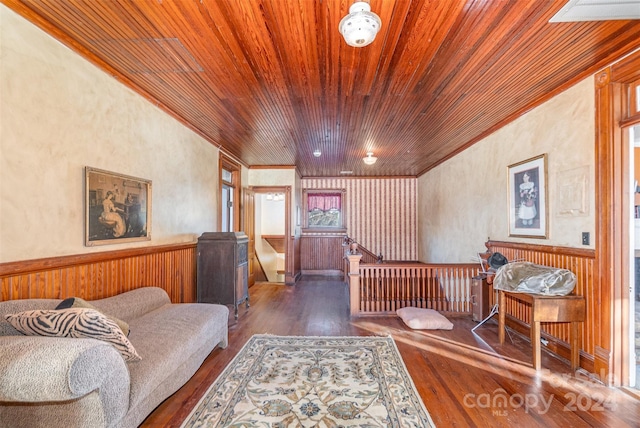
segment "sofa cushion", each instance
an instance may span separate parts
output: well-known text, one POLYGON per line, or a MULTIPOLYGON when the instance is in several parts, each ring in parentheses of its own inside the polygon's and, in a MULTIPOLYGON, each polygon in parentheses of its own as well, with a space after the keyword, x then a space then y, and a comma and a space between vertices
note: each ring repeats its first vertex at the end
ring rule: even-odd
POLYGON ((5 315, 6 320, 16 329, 26 335, 31 336, 65 337, 76 338, 92 338, 104 341, 114 346, 121 354, 126 361, 136 361, 141 359, 130 342, 117 324, 95 309, 81 308, 71 308, 59 310, 35 310, 5 315))
POLYGON ((102 312, 118 318, 131 324, 132 320, 138 318, 163 306, 172 303, 167 293, 164 289, 157 287, 142 287, 137 289, 131 290, 111 297, 95 300, 89 302, 102 312))
POLYGON ((225 306, 201 303, 186 303, 182 304, 168 304, 139 318, 131 321, 131 341, 142 358, 141 362, 128 365, 132 381, 130 408, 135 408, 142 404, 141 400, 149 400, 151 396, 155 402, 151 408, 155 407, 163 400, 182 386, 193 374, 197 368, 216 345, 223 342, 226 347, 229 309, 225 306), (206 349, 192 372, 177 369, 194 355, 199 354, 202 349, 206 349), (169 382, 177 375, 175 383, 169 382))
POLYGON ((436 311, 431 309, 411 307, 406 307, 397 310, 396 313, 404 322, 408 326, 413 329, 440 329, 449 330, 453 329, 453 324, 445 317, 436 311))
MULTIPOLYGON (((55 309, 82 308, 87 308, 97 310, 100 312, 103 312, 88 302, 83 299, 76 297, 71 297, 62 301, 55 309)), ((127 337, 129 334, 129 325, 124 321, 105 313, 103 314, 116 323, 127 337)))

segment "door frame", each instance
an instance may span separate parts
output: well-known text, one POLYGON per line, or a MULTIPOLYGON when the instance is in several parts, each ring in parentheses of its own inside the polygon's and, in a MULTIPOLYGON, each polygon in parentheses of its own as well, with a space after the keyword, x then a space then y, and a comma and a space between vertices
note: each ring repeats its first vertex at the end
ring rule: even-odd
POLYGON ((631 95, 629 87, 640 79, 640 50, 630 55, 595 74, 595 167, 595 191, 596 207, 600 207, 600 212, 596 215, 595 264, 595 300, 602 303, 599 309, 600 335, 596 340, 594 363, 594 371, 606 383, 613 386, 628 386, 631 367, 629 356, 631 343, 628 332, 633 322, 633 315, 630 310, 630 262, 629 258, 631 241, 629 234, 620 232, 630 230, 630 207, 629 194, 630 154, 628 139, 628 127, 640 121, 640 115, 630 110, 631 95))
MULTIPOLYGON (((293 248, 291 230, 291 186, 249 186, 249 190, 254 193, 254 197, 259 194, 278 193, 283 193, 285 197, 284 201, 285 205, 284 233, 285 239, 284 265, 285 267, 285 283, 289 284, 294 276, 292 269, 290 267, 294 265, 288 262, 293 254, 293 248)), ((255 220, 255 202, 250 209, 253 212, 248 212, 247 215, 252 216, 255 220)), ((253 238, 255 243, 255 235, 253 238)))
POLYGON ((241 231, 241 217, 240 210, 241 212, 240 202, 242 185, 241 178, 241 165, 228 156, 221 152, 219 156, 218 167, 218 177, 219 183, 217 197, 218 210, 217 227, 218 232, 222 230, 222 201, 222 191, 225 184, 229 185, 232 188, 234 205, 233 208, 232 231, 241 231), (232 182, 228 183, 223 180, 222 175, 223 168, 224 169, 231 172, 232 176, 232 182))
POLYGON ((248 283, 249 287, 255 284, 255 267, 254 263, 255 255, 255 194, 253 190, 248 187, 244 187, 242 190, 243 197, 242 212, 242 229, 248 237, 248 283))

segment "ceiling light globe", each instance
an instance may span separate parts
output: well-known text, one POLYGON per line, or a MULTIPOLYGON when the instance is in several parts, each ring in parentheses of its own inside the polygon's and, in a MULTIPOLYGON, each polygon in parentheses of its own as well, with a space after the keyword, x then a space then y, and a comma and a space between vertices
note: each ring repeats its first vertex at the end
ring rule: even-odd
POLYGON ((363 47, 372 43, 380 29, 381 25, 381 20, 376 14, 372 12, 369 4, 365 2, 360 1, 354 3, 349 10, 350 13, 342 19, 339 25, 339 30, 348 45, 355 47, 363 47))
POLYGON ((376 163, 377 159, 377 157, 373 156, 373 152, 368 152, 366 157, 364 159, 363 157, 363 162, 367 165, 372 165, 376 163))

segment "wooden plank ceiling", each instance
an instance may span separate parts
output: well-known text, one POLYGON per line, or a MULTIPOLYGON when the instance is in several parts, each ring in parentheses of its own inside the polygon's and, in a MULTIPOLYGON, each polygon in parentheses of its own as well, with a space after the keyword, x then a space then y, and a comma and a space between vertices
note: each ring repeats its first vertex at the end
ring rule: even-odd
POLYGON ((212 143, 247 166, 295 165, 303 177, 338 176, 341 171, 353 171, 354 176, 419 176, 546 99, 602 68, 617 58, 640 47, 640 20, 548 24, 549 19, 565 4, 565 0, 370 0, 372 11, 380 16, 383 26, 374 43, 361 49, 347 46, 338 31, 338 23, 347 13, 352 0, 1 0, 5 4, 178 118, 212 143), (368 167, 361 160, 371 150, 380 160, 368 167), (323 153, 318 159, 312 155, 316 149, 323 153))

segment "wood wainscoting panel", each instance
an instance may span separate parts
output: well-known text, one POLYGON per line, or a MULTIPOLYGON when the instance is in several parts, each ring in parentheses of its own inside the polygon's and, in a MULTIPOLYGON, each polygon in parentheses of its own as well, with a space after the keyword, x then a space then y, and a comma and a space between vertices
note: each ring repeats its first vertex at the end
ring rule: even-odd
POLYGON ((9 300, 33 298, 46 298, 63 299, 69 297, 79 297, 89 301, 108 297, 145 286, 156 286, 165 289, 174 303, 196 302, 196 243, 188 243, 123 250, 4 263, 0 264, 0 297, 2 301, 9 300))
MULTIPOLYGON (((599 301, 600 291, 595 289, 596 282, 594 280, 595 250, 509 242, 490 241, 485 244, 490 251, 502 253, 509 261, 526 261, 541 265, 567 269, 575 273, 577 282, 573 293, 585 297, 586 303, 586 318, 581 327, 580 342, 584 367, 592 372, 596 346, 604 346, 599 342, 602 334, 601 329, 602 323, 600 306, 604 303, 599 301)), ((564 358, 569 358, 570 354, 568 346, 570 331, 570 323, 542 323, 542 333, 544 337, 550 340, 548 348, 564 358)), ((528 335, 527 325, 530 325, 530 312, 523 302, 513 299, 507 299, 507 325, 524 334, 528 335)))
POLYGON ((318 272, 327 271, 333 271, 342 272, 344 266, 343 261, 345 249, 342 245, 344 241, 344 235, 328 234, 319 234, 317 235, 303 235, 300 239, 301 269, 303 272, 308 271, 318 272))

